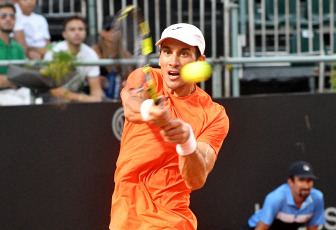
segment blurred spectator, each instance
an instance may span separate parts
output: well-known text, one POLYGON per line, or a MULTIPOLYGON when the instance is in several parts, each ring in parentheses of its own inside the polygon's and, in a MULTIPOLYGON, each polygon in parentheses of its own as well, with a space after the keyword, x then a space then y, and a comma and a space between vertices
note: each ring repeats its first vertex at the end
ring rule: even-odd
MULTIPOLYGON (((13 30, 15 22, 15 8, 13 4, 6 2, 1 1, 0 4, 0 60, 12 60, 25 59, 24 51, 21 45, 10 38, 10 34, 13 30)), ((8 67, 0 67, 0 105, 7 105, 30 104, 30 91, 26 88, 22 88, 18 90, 15 90, 16 86, 9 81, 6 76, 8 67), (14 89, 7 89, 12 88, 14 89)))
MULTIPOLYGON (((55 89, 49 90, 52 96, 60 99, 64 99, 72 101, 83 102, 97 102, 102 101, 103 92, 102 91, 99 78, 100 72, 98 66, 80 66, 80 65, 76 67, 77 75, 73 78, 67 83, 63 86, 55 89), (81 90, 84 86, 87 79, 89 87, 89 95, 81 90)), ((67 50, 74 54, 78 60, 98 60, 97 54, 90 47, 83 43, 86 37, 86 27, 85 20, 78 16, 74 16, 64 21, 64 29, 62 35, 65 40, 56 44, 52 49, 52 51, 47 51, 44 57, 44 60, 52 60, 52 56, 53 52, 57 52, 63 50, 67 50)))
MULTIPOLYGON (((13 30, 15 22, 15 10, 14 6, 10 3, 4 2, 0 2, 0 60, 10 60, 25 59, 24 51, 21 45, 14 41, 10 38, 10 34, 13 30)), ((0 88, 7 88, 9 87, 16 88, 16 86, 10 83, 7 79, 6 75, 7 71, 7 67, 0 67, 0 88)))
MULTIPOLYGON (((130 52, 128 52, 124 45, 121 43, 121 39, 119 39, 119 42, 115 42, 115 38, 112 36, 113 30, 110 25, 113 23, 113 16, 106 16, 103 21, 103 26, 98 38, 98 44, 92 46, 92 49, 95 50, 99 58, 105 59, 124 58, 131 58, 132 56, 130 52)), ((120 98, 120 91, 122 87, 122 79, 127 79, 127 76, 133 71, 132 67, 120 66, 100 66, 101 75, 100 77, 103 90, 108 98, 116 99, 120 98)))
POLYGON ((45 17, 41 15, 34 13, 33 11, 36 6, 36 0, 16 0, 17 4, 16 7, 19 13, 17 15, 18 20, 14 30, 14 35, 15 39, 24 47, 26 54, 29 59, 42 59, 47 49, 47 47, 50 42, 50 36, 48 23, 45 17), (22 37, 24 34, 24 40, 22 37))

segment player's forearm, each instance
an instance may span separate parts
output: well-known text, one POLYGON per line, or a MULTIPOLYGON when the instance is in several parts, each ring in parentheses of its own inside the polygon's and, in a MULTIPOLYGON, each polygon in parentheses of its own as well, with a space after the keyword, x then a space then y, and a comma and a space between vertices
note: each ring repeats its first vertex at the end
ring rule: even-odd
POLYGON ((271 227, 270 226, 265 224, 261 221, 259 221, 257 226, 256 226, 255 230, 267 230, 271 227))
POLYGON ((205 184, 207 177, 212 170, 214 166, 217 156, 214 149, 207 143, 203 142, 197 142, 197 148, 193 153, 186 156, 179 156, 179 165, 181 174, 185 181, 187 186, 192 190, 195 190, 200 188, 205 184))
POLYGON ((15 88, 17 87, 8 80, 6 75, 4 75, 0 74, 0 88, 5 88, 12 87, 10 88, 15 88))
POLYGON ((121 94, 121 98, 123 103, 124 111, 124 115, 127 120, 134 123, 139 123, 143 122, 143 120, 140 112, 140 108, 142 103, 145 99, 141 94, 140 92, 136 92, 132 90, 128 89, 124 89, 121 94))
POLYGON ((27 44, 25 38, 24 31, 22 30, 17 30, 19 31, 14 31, 14 40, 21 44, 25 52, 27 52, 27 47, 28 49, 27 44))
POLYGON ((195 152, 189 155, 185 156, 179 156, 179 166, 180 172, 188 188, 192 190, 196 190, 201 188, 205 184, 206 180, 208 174, 205 160, 202 155, 198 149, 196 149, 195 152))

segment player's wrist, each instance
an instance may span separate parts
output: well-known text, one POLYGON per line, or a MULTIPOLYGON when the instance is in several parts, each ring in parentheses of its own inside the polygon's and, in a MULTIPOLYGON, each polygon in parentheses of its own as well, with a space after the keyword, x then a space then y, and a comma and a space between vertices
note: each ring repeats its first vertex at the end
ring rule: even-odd
POLYGON ((140 113, 143 120, 143 121, 147 122, 149 119, 149 110, 152 105, 153 105, 154 101, 153 99, 148 99, 144 101, 143 101, 140 108, 140 113))
POLYGON ((192 128, 189 124, 187 124, 189 129, 189 136, 186 142, 181 144, 177 144, 176 146, 176 150, 179 155, 184 156, 192 154, 196 150, 197 146, 197 144, 192 128))

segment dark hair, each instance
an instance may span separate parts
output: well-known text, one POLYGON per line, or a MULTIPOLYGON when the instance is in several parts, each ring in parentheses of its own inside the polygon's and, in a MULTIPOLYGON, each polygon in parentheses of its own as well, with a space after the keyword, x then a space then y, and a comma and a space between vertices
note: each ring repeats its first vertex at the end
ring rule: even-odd
POLYGON ((8 1, 4 2, 0 2, 0 8, 2 8, 9 7, 13 9, 14 13, 16 13, 16 9, 14 5, 10 2, 6 2, 8 1))
POLYGON ((196 46, 195 45, 196 53, 195 51, 196 59, 197 61, 202 55, 198 47, 196 46))
POLYGON ((64 20, 63 25, 64 30, 66 26, 70 21, 74 20, 78 20, 82 21, 84 25, 86 25, 86 21, 83 17, 76 15, 69 17, 64 20))
MULTIPOLYGON (((202 55, 198 47, 197 46, 193 46, 195 47, 195 52, 196 60, 198 60, 202 55)), ((159 52, 161 53, 162 49, 161 51, 161 47, 159 52)))
POLYGON ((114 19, 114 16, 107 16, 103 19, 103 23, 102 28, 107 31, 109 31, 111 29, 111 25, 114 19))

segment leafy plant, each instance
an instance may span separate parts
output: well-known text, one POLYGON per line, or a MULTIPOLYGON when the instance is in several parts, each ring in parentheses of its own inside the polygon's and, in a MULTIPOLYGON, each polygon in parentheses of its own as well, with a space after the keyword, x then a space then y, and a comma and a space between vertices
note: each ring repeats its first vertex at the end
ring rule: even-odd
POLYGON ((53 52, 53 61, 51 62, 46 63, 46 68, 41 69, 40 71, 42 74, 44 76, 52 78, 56 83, 61 84, 62 80, 67 78, 67 75, 73 71, 75 57, 71 52, 67 51, 60 51, 56 52, 53 52))

